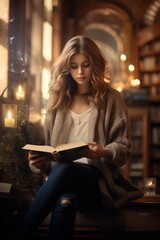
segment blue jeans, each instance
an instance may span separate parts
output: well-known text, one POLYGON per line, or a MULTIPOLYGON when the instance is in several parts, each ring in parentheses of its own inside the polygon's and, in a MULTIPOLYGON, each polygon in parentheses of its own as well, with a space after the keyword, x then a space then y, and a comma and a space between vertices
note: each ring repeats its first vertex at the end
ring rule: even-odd
POLYGON ((48 214, 52 212, 51 222, 50 227, 50 235, 49 239, 56 240, 62 240, 66 239, 69 240, 73 239, 75 217, 78 209, 85 205, 90 204, 100 204, 100 192, 98 184, 98 179, 101 174, 98 169, 92 166, 84 164, 73 162, 69 163, 63 162, 57 165, 52 171, 49 176, 47 181, 41 186, 36 195, 35 199, 32 204, 24 220, 17 231, 11 239, 15 239, 16 240, 20 239, 24 239, 31 235, 41 223, 48 214))

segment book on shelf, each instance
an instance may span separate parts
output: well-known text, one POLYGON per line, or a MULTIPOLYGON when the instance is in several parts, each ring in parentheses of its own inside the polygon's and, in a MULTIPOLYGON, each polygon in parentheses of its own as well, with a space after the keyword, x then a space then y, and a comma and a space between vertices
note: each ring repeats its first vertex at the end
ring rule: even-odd
POLYGON ((132 170, 132 172, 131 170, 129 174, 130 176, 131 177, 142 177, 143 176, 143 172, 140 170, 132 170))
POLYGON ((132 163, 131 166, 131 170, 134 170, 132 171, 137 170, 142 170, 144 167, 144 163, 142 162, 138 162, 140 163, 132 163))
POLYGON ((48 154, 51 156, 52 156, 53 161, 59 162, 62 161, 73 161, 79 159, 83 157, 81 154, 81 150, 88 149, 89 147, 87 143, 85 142, 75 142, 73 143, 61 144, 54 147, 46 145, 39 145, 27 144, 21 148, 25 150, 39 152, 43 154, 48 154))

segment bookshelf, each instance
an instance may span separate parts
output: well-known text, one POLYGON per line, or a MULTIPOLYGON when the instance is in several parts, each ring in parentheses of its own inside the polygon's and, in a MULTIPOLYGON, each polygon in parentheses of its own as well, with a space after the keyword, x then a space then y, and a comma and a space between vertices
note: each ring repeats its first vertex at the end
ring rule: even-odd
POLYGON ((148 118, 149 122, 148 128, 149 127, 148 135, 147 140, 148 138, 148 144, 149 148, 148 155, 148 177, 156 177, 157 181, 158 194, 160 190, 160 33, 159 28, 160 30, 160 24, 156 24, 139 32, 137 40, 138 52, 138 60, 139 78, 141 82, 141 88, 146 90, 148 94, 148 104, 149 114, 148 118))
POLYGON ((157 178, 158 179, 160 179, 160 102, 155 102, 151 101, 150 104, 150 155, 151 169, 150 175, 157 178))
POLYGON ((143 46, 140 50, 140 52, 139 56, 140 56, 139 62, 140 76, 141 81, 142 79, 141 86, 144 87, 149 88, 149 93, 151 98, 160 98, 160 37, 155 40, 151 41, 143 46))
POLYGON ((150 100, 159 101, 160 103, 160 33, 159 28, 160 30, 160 24, 158 24, 144 30, 138 33, 138 51, 139 59, 138 63, 139 74, 139 78, 141 81, 141 87, 147 89, 149 94, 149 98, 150 100))
POLYGON ((142 189, 144 188, 144 178, 149 176, 148 175, 148 124, 148 113, 149 115, 148 107, 133 107, 129 106, 128 109, 130 125, 130 133, 132 144, 132 153, 130 161, 127 164, 125 169, 125 173, 127 177, 139 187, 142 189))

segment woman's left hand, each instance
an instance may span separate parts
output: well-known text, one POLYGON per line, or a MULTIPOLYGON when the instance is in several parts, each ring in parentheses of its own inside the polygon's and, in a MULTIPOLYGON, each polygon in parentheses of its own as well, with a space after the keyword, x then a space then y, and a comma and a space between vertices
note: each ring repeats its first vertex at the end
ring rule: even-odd
POLYGON ((92 159, 98 159, 102 157, 108 157, 108 150, 104 148, 103 148, 98 144, 95 142, 88 142, 89 148, 90 149, 82 150, 81 153, 83 156, 84 157, 92 159))

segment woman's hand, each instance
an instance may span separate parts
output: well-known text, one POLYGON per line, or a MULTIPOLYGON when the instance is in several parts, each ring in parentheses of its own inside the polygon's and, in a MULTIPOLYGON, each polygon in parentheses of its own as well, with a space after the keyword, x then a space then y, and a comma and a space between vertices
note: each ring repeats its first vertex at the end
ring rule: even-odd
POLYGON ((84 157, 92 159, 98 159, 102 157, 108 157, 108 153, 107 149, 103 148, 98 144, 95 142, 88 142, 89 147, 90 148, 86 150, 82 150, 81 153, 83 156, 84 157))
POLYGON ((29 150, 28 158, 30 167, 31 166, 35 166, 33 167, 39 168, 43 166, 43 164, 47 162, 48 160, 49 162, 49 158, 48 156, 38 152, 30 151, 29 150))

